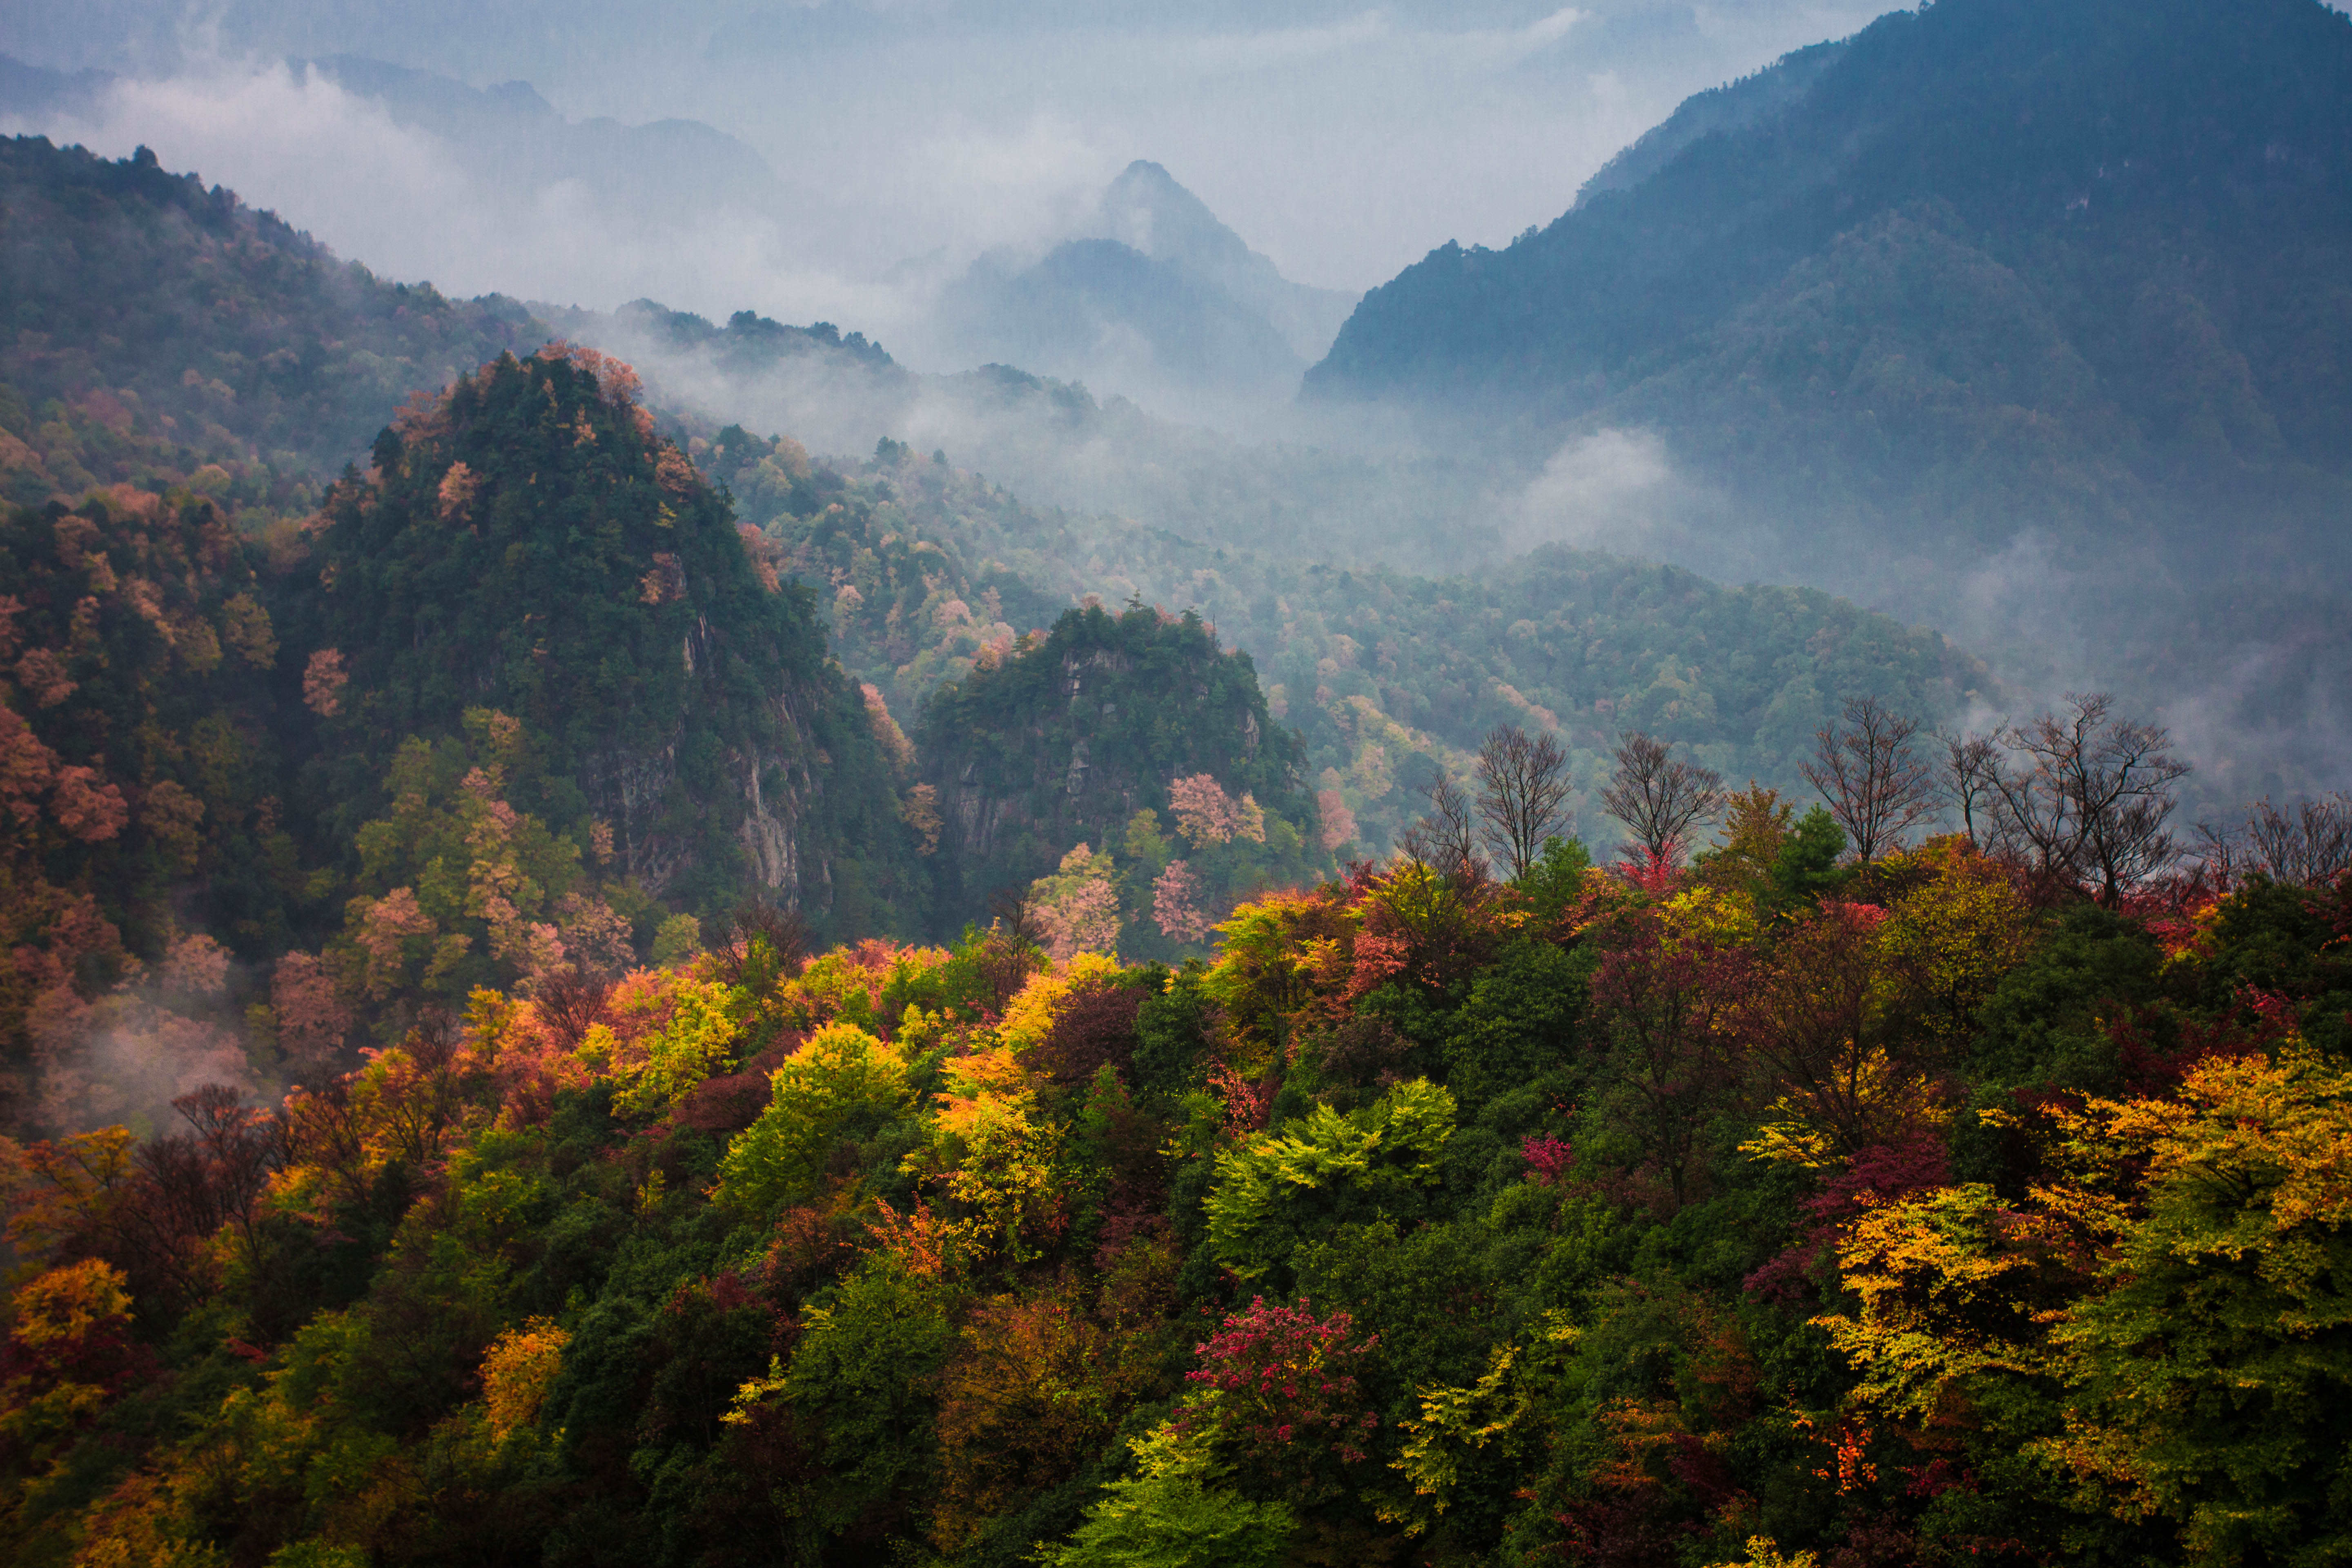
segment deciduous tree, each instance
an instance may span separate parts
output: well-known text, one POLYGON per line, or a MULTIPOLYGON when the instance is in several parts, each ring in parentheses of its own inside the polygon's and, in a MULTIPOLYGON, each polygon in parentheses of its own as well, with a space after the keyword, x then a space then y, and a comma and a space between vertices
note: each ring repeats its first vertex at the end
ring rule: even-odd
POLYGON ((1565 825, 1564 806, 1570 791, 1566 752, 1550 732, 1532 738, 1518 725, 1506 724, 1494 729, 1484 741, 1478 757, 1479 792, 1477 801, 1482 839, 1515 881, 1535 863, 1545 839, 1557 834, 1565 825))
POLYGON ((1601 798, 1605 811, 1627 828, 1635 845, 1655 864, 1678 864, 1695 827, 1714 816, 1722 805, 1722 777, 1713 770, 1672 757, 1670 745, 1635 730, 1622 734, 1615 753, 1616 770, 1601 798))
POLYGON ((1920 728, 1917 721, 1891 712, 1874 697, 1850 699, 1843 708, 1843 725, 1826 725, 1817 731, 1816 757, 1801 764, 1801 773, 1822 795, 1833 816, 1845 831, 1858 862, 1866 866, 1887 850, 1898 847, 1912 827, 1933 817, 1937 808, 1930 767, 1916 754, 1913 742, 1920 728))

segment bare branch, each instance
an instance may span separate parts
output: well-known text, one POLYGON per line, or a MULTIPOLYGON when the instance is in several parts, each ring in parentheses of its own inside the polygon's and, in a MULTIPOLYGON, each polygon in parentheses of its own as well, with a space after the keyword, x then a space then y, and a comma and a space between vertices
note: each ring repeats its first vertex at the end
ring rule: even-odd
POLYGON ((2340 792, 2320 799, 2303 801, 2282 812, 2266 798, 2250 808, 2244 830, 2249 863, 2276 882, 2312 887, 2328 881, 2352 867, 2352 798, 2340 792))
POLYGON ((1569 792, 1566 752, 1551 734, 1532 739, 1517 725, 1503 725, 1491 731, 1482 746, 1478 763, 1480 784, 1477 809, 1481 822, 1480 836, 1488 849, 1507 867, 1510 879, 1521 878, 1534 863, 1545 840, 1565 823, 1563 809, 1569 792))
POLYGON ((993 921, 1007 945, 1017 951, 1043 947, 1045 939, 1044 927, 1036 906, 1027 887, 1008 886, 998 889, 989 897, 988 905, 993 921))
POLYGON ((1451 777, 1441 773, 1424 790, 1431 809, 1402 833, 1399 844, 1407 856, 1452 878, 1483 879, 1486 869, 1475 844, 1471 802, 1451 777))
POLYGON ((1604 809, 1629 830, 1634 840, 1659 864, 1676 860, 1695 826, 1715 816, 1723 800, 1721 775, 1710 769, 1672 759, 1669 746, 1640 731, 1625 731, 1615 752, 1616 773, 1601 797, 1604 809))
POLYGON ((1991 737, 1940 735, 1946 748, 1945 776, 1942 785, 1947 800, 1960 811, 1963 827, 1976 851, 1991 856, 2005 847, 2007 837, 1999 807, 2001 796, 1998 783, 2004 770, 2000 750, 1991 737))
POLYGON ((1801 765, 1804 777, 1822 794, 1833 817, 1845 831, 1859 863, 1868 864, 1885 852, 1900 847, 1905 835, 1917 824, 1932 817, 1937 809, 1930 767, 1916 756, 1911 744, 1920 727, 1916 721, 1893 713, 1869 696, 1850 700, 1843 707, 1844 728, 1828 724, 1817 731, 1817 759, 1801 765))
POLYGON ((2004 825, 2030 852, 2033 871, 2048 879, 2095 884, 2097 898, 2112 908, 2127 889, 2164 870, 2179 858, 2179 844, 2164 826, 2176 805, 2175 785, 2191 768, 2170 753, 2168 732, 2160 727, 2113 719, 2109 695, 2068 694, 2064 713, 2044 715, 2027 725, 2005 727, 1997 739, 2030 758, 2033 766, 2021 773, 1997 773, 1991 777, 2004 825))

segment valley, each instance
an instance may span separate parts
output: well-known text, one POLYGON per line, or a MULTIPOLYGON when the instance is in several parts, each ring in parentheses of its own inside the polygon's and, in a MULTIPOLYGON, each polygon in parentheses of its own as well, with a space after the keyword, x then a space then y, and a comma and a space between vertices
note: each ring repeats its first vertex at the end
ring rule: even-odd
MULTIPOLYGON (((1606 1564, 1607 1568, 2324 1562, 2344 1550, 2352 1279, 2352 833, 2341 552, 2352 453, 2352 20, 2310 1, 1937 0, 1684 97, 1507 246, 1444 244, 1369 290, 1306 284, 1150 157, 1079 158, 1034 219, 879 265, 827 320, 763 308, 761 268, 837 247, 890 201, 726 126, 740 52, 812 94, 826 64, 1000 43, 979 14, 706 16, 700 66, 648 39, 641 73, 708 89, 709 119, 581 110, 597 6, 549 36, 518 10, 436 24, 574 84, 461 80, 393 23, 224 15, 280 52, 239 79, 457 159, 456 183, 382 185, 382 225, 496 211, 513 295, 395 279, 162 152, 52 140, 202 94, 131 58, 1 40, 0 158, 0 1546, 11 1563, 346 1568, 405 1564, 1606 1564), (608 285, 662 247, 717 258, 668 304, 608 285)), ((1486 20, 1447 41, 1515 93, 1575 81, 1601 98, 1710 33, 1675 6, 1486 20)), ((1356 69, 1423 21, 1300 16, 1250 44, 1248 70, 1356 69)), ((1200 72, 1240 46, 1154 18, 1150 47, 1200 72)))

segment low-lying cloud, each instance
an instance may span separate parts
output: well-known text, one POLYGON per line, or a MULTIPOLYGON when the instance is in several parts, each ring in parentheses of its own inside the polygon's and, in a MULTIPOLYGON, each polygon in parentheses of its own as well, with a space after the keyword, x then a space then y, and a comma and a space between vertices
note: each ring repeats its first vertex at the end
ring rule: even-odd
POLYGON ((1649 429, 1606 427, 1572 436, 1558 447, 1517 498, 1503 535, 1507 546, 1517 552, 1549 544, 1674 562, 1719 577, 1749 577, 1770 551, 1752 528, 1738 522, 1717 491, 1677 468, 1662 436, 1649 429))
POLYGON ((118 79, 84 107, 58 115, 0 121, 10 132, 36 132, 114 157, 147 145, 164 165, 226 186, 383 276, 434 285, 458 297, 492 292, 604 308, 646 296, 711 310, 749 308, 788 320, 836 319, 884 327, 900 319, 902 291, 828 268, 777 213, 722 205, 661 220, 581 177, 520 183, 496 162, 496 148, 467 147, 397 119, 381 100, 348 89, 321 70, 300 70, 283 62, 225 62, 161 79, 118 79))

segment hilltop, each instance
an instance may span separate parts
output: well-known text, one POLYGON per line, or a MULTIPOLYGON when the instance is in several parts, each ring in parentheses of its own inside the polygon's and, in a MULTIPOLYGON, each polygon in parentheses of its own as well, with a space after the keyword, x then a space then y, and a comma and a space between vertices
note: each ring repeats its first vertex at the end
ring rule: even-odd
POLYGON ((1216 792, 1205 832, 1195 832, 1192 860, 1202 861, 1220 845, 1247 863, 1220 867, 1209 888, 1220 910, 1263 886, 1304 883, 1332 868, 1313 798, 1307 788, 1306 749, 1296 734, 1273 721, 1248 656, 1223 650, 1196 615, 1171 616, 1137 604, 1116 616, 1095 605, 1064 614, 1044 637, 1024 637, 1009 649, 988 648, 963 680, 942 686, 925 702, 918 742, 925 781, 933 788, 956 883, 950 900, 974 909, 998 887, 1023 888, 1053 871, 1076 845, 1108 858, 1115 849, 1146 864, 1132 892, 1139 915, 1150 911, 1149 886, 1174 857, 1163 841, 1201 810, 1185 804, 1183 781, 1206 779, 1216 792))

